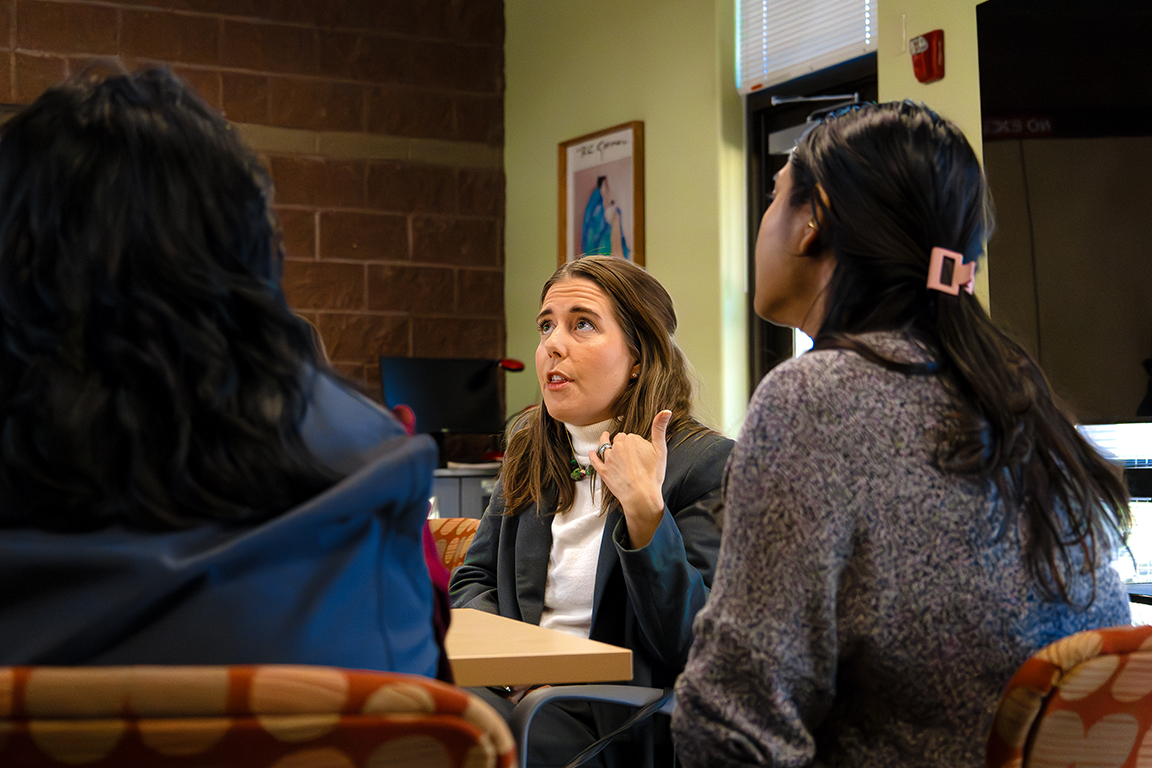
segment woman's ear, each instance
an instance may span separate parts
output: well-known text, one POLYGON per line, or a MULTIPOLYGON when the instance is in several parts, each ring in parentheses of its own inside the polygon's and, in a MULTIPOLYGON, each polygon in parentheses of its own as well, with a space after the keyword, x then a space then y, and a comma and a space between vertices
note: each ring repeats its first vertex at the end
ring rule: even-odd
POLYGON ((802 254, 809 256, 817 256, 827 249, 827 244, 820 236, 827 225, 827 218, 825 214, 831 207, 829 198, 822 185, 816 183, 815 190, 819 196, 822 206, 818 205, 813 201, 811 218, 807 221, 800 244, 802 254))
POLYGON ((806 256, 810 256, 817 255, 817 250, 819 246, 820 227, 815 218, 808 220, 801 236, 799 244, 799 253, 806 256))

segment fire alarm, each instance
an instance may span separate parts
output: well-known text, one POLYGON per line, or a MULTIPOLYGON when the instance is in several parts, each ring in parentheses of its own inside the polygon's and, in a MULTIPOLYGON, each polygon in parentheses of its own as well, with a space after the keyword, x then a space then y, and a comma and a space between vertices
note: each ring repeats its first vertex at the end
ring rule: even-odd
POLYGON ((942 79, 944 75, 944 33, 942 29, 937 29, 914 38, 909 41, 913 67, 916 78, 923 83, 929 83, 942 79))

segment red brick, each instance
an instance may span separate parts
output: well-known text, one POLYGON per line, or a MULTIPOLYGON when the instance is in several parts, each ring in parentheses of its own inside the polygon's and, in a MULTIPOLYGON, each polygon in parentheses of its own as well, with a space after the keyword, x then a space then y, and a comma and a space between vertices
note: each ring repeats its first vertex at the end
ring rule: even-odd
POLYGON ((450 4, 448 24, 453 37, 468 42, 477 42, 489 44, 503 45, 505 29, 504 4, 503 0, 457 0, 450 4))
MULTIPOLYGON (((0 56, 0 100, 7 104, 12 104, 16 102, 13 85, 11 61, 9 55, 0 56)), ((5 110, 0 113, 0 121, 4 121, 14 113, 14 111, 5 110)))
POLYGON ((453 309, 454 277, 453 270, 445 268, 398 265, 369 265, 367 277, 368 309, 395 312, 423 312, 434 311, 449 312, 453 309))
POLYGON ((447 139, 457 138, 455 110, 455 100, 446 93, 405 86, 385 86, 367 89, 366 128, 369 132, 396 136, 447 139))
POLYGON ((322 259, 351 259, 361 261, 408 261, 409 257, 407 224, 405 216, 358 213, 334 212, 322 212, 320 218, 320 255, 322 259))
POLYGON ((325 164, 325 173, 318 197, 318 205, 329 208, 336 207, 354 207, 361 208, 365 206, 366 162, 356 160, 328 160, 325 164))
POLYGON ((400 83, 410 79, 413 45, 409 39, 334 31, 319 33, 319 74, 330 78, 378 83, 400 83))
POLYGON ((367 167, 367 203, 372 208, 385 211, 453 213, 457 210, 456 172, 452 168, 383 162, 372 162, 367 167))
POLYGON ((318 130, 358 131, 363 129, 364 95, 363 86, 327 81, 271 77, 269 81, 270 122, 274 125, 295 128, 318 130))
POLYGON ((460 169, 459 174, 459 211, 463 214, 503 219, 505 208, 505 178, 502 171, 486 169, 460 169))
POLYGON ((365 207, 365 162, 353 160, 328 160, 287 156, 274 156, 269 163, 277 189, 277 201, 282 204, 305 205, 329 208, 336 207, 365 207))
POLYGON ((501 356, 503 345, 503 332, 499 321, 468 318, 443 317, 439 318, 414 318, 412 322, 412 356, 461 357, 486 357, 497 358, 501 356))
POLYGON ((222 111, 221 82, 221 74, 215 70, 193 69, 185 67, 172 67, 174 73, 190 86, 215 110, 222 111))
POLYGON ((483 96, 461 95, 455 99, 456 122, 456 138, 463 140, 480 142, 493 146, 504 146, 504 105, 502 96, 483 96))
POLYGON ((305 260, 313 260, 317 258, 315 238, 315 222, 316 214, 310 210, 286 209, 277 209, 282 235, 282 246, 285 253, 289 258, 305 260))
POLYGON ((251 18, 262 20, 272 19, 275 15, 274 10, 280 4, 280 0, 186 0, 185 4, 192 10, 224 16, 251 18))
POLYGON ((117 11, 112 8, 81 3, 43 2, 39 0, 20 0, 17 4, 17 41, 20 48, 28 50, 49 51, 62 54, 75 53, 114 55, 118 53, 117 31, 118 27, 117 11))
POLYGON ((314 0, 277 0, 273 2, 266 2, 267 8, 262 17, 275 21, 305 25, 314 27, 330 25, 331 13, 328 6, 340 4, 331 0, 320 1, 314 0))
POLYGON ((226 66, 272 73, 313 75, 317 73, 319 61, 318 35, 316 30, 296 26, 225 20, 222 27, 220 62, 226 66))
POLYGON ((362 310, 366 305, 365 266, 358 264, 305 261, 289 259, 284 262, 283 286, 290 306, 309 309, 336 310, 362 310))
POLYGON ((59 83, 67 75, 67 62, 63 58, 47 56, 34 56, 17 52, 15 56, 15 79, 14 96, 17 103, 26 104, 34 100, 47 88, 59 83))
POLYGON ((217 63, 220 40, 220 23, 217 19, 197 16, 126 10, 122 14, 120 47, 122 53, 127 55, 173 62, 210 65, 217 63))
POLYGON ((482 219, 461 219, 442 217, 415 216, 413 220, 413 261, 466 266, 499 266, 497 233, 495 222, 482 219))
POLYGON ((322 313, 319 318, 318 327, 328 349, 329 356, 332 360, 345 361, 361 361, 365 365, 382 355, 400 356, 409 355, 410 320, 406 316, 327 313, 322 313))
MULTIPOLYGON (((207 15, 224 16, 263 20, 279 20, 282 14, 280 10, 287 4, 284 0, 118 0, 118 4, 125 5, 156 7, 180 11, 189 11, 207 15)), ((305 2, 308 0, 296 0, 296 2, 305 2)))
POLYGON ((446 8, 448 0, 343 0, 339 5, 339 11, 332 16, 333 25, 373 31, 385 30, 397 34, 427 36, 442 36, 446 34, 447 26, 446 8))
POLYGON ((458 271, 457 310, 462 315, 476 315, 503 318, 504 312, 504 276, 501 270, 476 270, 462 269, 458 271))
POLYGON ((152 8, 174 9, 182 5, 187 7, 188 1, 180 2, 180 0, 118 0, 118 5, 129 6, 146 6, 152 8))
POLYGON ((319 197, 318 192, 324 183, 326 176, 325 162, 321 159, 292 156, 272 156, 269 160, 269 167, 276 186, 276 200, 278 204, 315 206, 319 197))
POLYGON ((223 113, 232 121, 262 124, 267 124, 269 117, 269 91, 268 78, 264 76, 226 72, 221 72, 223 113))
POLYGON ((11 19, 11 3, 3 3, 0 7, 0 49, 8 50, 12 48, 11 35, 12 26, 11 19))
POLYGON ((499 94, 503 89, 502 54, 501 49, 491 46, 468 45, 431 41, 421 41, 414 46, 411 82, 416 85, 446 88, 477 93, 499 94))

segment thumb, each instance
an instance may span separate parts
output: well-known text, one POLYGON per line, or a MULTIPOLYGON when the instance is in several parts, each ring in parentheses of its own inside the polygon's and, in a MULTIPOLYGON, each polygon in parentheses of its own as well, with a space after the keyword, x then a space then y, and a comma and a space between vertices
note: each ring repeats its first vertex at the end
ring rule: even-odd
POLYGON ((666 437, 667 429, 672 417, 672 412, 666 409, 659 412, 654 418, 652 423, 651 436, 650 442, 660 451, 666 451, 666 437))

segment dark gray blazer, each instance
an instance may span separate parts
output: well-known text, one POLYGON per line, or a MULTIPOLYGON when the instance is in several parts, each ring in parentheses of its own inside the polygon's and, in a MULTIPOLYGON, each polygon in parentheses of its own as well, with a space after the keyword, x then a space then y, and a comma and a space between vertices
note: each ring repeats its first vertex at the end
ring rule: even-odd
MULTIPOLYGON (((709 596, 721 536, 712 512, 719 501, 723 471, 734 442, 712 433, 687 437, 677 433, 671 437, 663 492, 666 512, 649 546, 631 550, 621 510, 608 512, 594 587, 591 638, 633 650, 633 684, 668 688, 683 669, 692 641, 692 621, 709 596)), ((481 522, 464 564, 455 571, 449 588, 454 607, 474 608, 535 624, 541 620, 551 541, 552 505, 532 505, 514 516, 505 516, 502 488, 498 481, 491 504, 481 522)))

